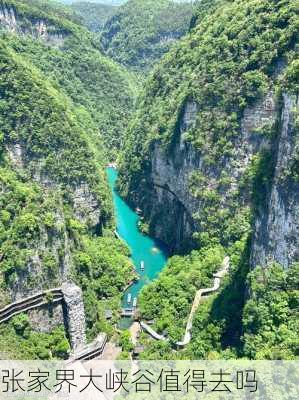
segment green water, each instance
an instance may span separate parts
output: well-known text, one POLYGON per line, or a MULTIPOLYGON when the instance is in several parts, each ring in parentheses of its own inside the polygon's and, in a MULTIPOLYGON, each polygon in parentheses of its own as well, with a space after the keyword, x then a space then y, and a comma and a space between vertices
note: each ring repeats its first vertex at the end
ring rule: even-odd
POLYGON ((122 302, 122 306, 125 308, 131 308, 134 297, 138 299, 138 295, 143 286, 152 281, 164 267, 167 260, 167 250, 163 244, 141 233, 138 226, 139 217, 118 194, 115 189, 115 183, 118 175, 117 170, 111 168, 107 168, 107 173, 110 187, 113 194, 113 199, 117 224, 117 231, 121 238, 126 242, 130 249, 131 253, 131 257, 136 270, 140 277, 139 281, 133 284, 124 294, 122 302), (141 270, 141 261, 144 261, 144 271, 141 270), (128 294, 131 294, 131 302, 128 304, 128 294))

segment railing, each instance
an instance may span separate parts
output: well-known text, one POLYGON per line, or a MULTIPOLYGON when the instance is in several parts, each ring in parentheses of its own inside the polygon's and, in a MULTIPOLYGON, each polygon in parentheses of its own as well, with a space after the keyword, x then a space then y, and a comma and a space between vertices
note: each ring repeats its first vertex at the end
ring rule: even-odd
MULTIPOLYGON (((13 317, 21 313, 26 312, 32 309, 41 307, 41 306, 49 304, 53 304, 64 301, 64 296, 62 288, 54 288, 37 293, 24 299, 19 300, 8 305, 1 309, 0 310, 0 323, 6 322, 13 317)), ((71 356, 70 362, 88 360, 92 359, 101 355, 104 350, 107 340, 107 336, 105 333, 101 333, 95 341, 88 345, 71 356)))
POLYGON ((85 361, 93 359, 96 357, 98 357, 103 353, 105 346, 107 342, 107 336, 105 333, 101 333, 95 341, 88 345, 86 347, 72 355, 68 361, 68 363, 72 363, 76 361, 85 361))
POLYGON ((42 292, 37 293, 29 297, 12 303, 6 306, 0 310, 0 323, 6 322, 13 317, 23 312, 25 312, 35 308, 40 307, 47 304, 51 301, 51 303, 57 303, 62 301, 64 297, 61 288, 50 289, 42 292), (46 297, 49 296, 49 298, 46 297))

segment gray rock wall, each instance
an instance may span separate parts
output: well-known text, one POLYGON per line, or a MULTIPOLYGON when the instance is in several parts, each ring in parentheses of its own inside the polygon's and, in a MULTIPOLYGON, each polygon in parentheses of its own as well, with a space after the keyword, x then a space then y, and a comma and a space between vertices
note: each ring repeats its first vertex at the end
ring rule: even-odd
POLYGON ((44 41, 48 44, 54 47, 61 47, 64 43, 67 33, 61 30, 56 28, 54 24, 49 21, 40 18, 32 19, 29 25, 25 16, 19 16, 13 7, 4 6, 3 4, 0 4, 0 27, 10 32, 15 33, 33 36, 44 41))
POLYGON ((33 329, 38 332, 46 333, 50 333, 55 327, 64 325, 63 307, 61 302, 53 305, 46 305, 36 309, 29 311, 28 314, 30 320, 30 324, 33 329))
POLYGON ((277 145, 277 149, 275 169, 273 184, 267 200, 267 208, 260 209, 256 221, 252 248, 251 263, 252 267, 259 265, 263 266, 273 262, 277 262, 286 267, 290 266, 293 262, 299 260, 299 184, 289 177, 291 164, 298 150, 296 146, 296 131, 293 111, 299 107, 298 98, 285 94, 283 98, 283 106, 280 124, 281 127, 277 145))
MULTIPOLYGON (((276 261, 287 267, 295 260, 298 260, 298 228, 299 224, 298 213, 298 184, 287 178, 293 157, 298 150, 295 146, 294 110, 298 105, 298 100, 285 94, 282 111, 278 100, 270 89, 265 97, 245 109, 241 123, 240 133, 233 143, 233 150, 230 156, 224 156, 212 166, 205 163, 204 152, 196 151, 192 145, 185 140, 184 133, 193 128, 196 123, 197 105, 192 99, 185 105, 179 126, 179 136, 171 151, 165 151, 159 143, 153 144, 149 174, 141 183, 135 201, 142 209, 146 218, 150 222, 151 232, 172 247, 175 252, 193 245, 193 233, 201 230, 200 214, 205 202, 190 189, 190 180, 194 172, 202 174, 206 181, 204 190, 218 190, 218 183, 223 174, 229 177, 230 182, 225 191, 219 192, 220 196, 219 209, 224 211, 230 207, 231 202, 237 199, 233 197, 239 188, 240 181, 257 155, 265 150, 272 151, 275 159, 275 173, 274 184, 268 197, 266 209, 260 210, 256 221, 251 260, 253 266, 259 264, 265 265, 270 261, 276 261), (276 125, 280 126, 276 139, 262 133, 278 127, 276 125)), ((251 207, 250 198, 244 194, 244 199, 238 195, 239 209, 251 207)))
POLYGON ((231 181, 227 190, 221 194, 221 207, 226 208, 235 191, 238 187, 240 179, 250 164, 253 158, 261 149, 270 147, 269 140, 255 130, 260 126, 271 126, 275 123, 278 111, 274 95, 271 90, 266 97, 255 105, 246 109, 242 121, 240 135, 235 140, 233 153, 230 157, 224 156, 212 167, 206 163, 204 155, 196 150, 184 137, 184 133, 193 128, 196 122, 197 105, 193 100, 186 103, 180 124, 180 136, 171 152, 165 152, 157 143, 153 148, 151 159, 151 165, 150 178, 147 182, 150 188, 145 197, 139 200, 142 208, 147 219, 151 221, 152 233, 170 245, 174 244, 173 249, 177 251, 189 244, 191 248, 193 241, 192 236, 193 232, 200 230, 200 225, 195 216, 202 209, 203 201, 190 190, 190 180, 194 172, 200 172, 206 179, 206 188, 210 190, 216 189, 221 176, 224 172, 229 176, 231 181), (147 201, 150 195, 151 201, 147 201))
POLYGON ((64 299, 66 315, 66 319, 71 345, 73 350, 76 351, 83 347, 86 343, 86 337, 85 328, 86 330, 85 318, 84 305, 82 296, 82 292, 81 288, 71 283, 64 283, 62 286, 62 291, 64 295, 64 299))

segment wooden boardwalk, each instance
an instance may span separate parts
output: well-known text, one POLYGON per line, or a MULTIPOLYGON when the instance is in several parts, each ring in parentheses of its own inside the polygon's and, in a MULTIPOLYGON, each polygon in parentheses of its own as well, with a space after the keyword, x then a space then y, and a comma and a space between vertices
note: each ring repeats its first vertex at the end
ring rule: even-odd
POLYGON ((51 304, 60 302, 63 300, 64 296, 61 288, 55 288, 40 292, 33 295, 10 304, 1 309, 0 310, 0 323, 6 322, 13 317, 21 313, 26 312, 32 309, 40 307, 47 304, 51 303, 51 304))
POLYGON ((70 364, 76 361, 85 361, 97 358, 102 354, 105 348, 105 346, 107 342, 107 334, 103 333, 101 333, 92 343, 88 344, 71 355, 68 361, 70 364))
MULTIPOLYGON (((1 309, 0 310, 0 323, 6 322, 13 317, 17 315, 48 304, 55 304, 64 301, 64 294, 61 287, 47 290, 40 292, 26 298, 19 300, 8 305, 1 309)), ((96 340, 91 343, 81 347, 74 353, 71 356, 69 362, 88 360, 98 357, 103 353, 107 340, 107 336, 105 333, 101 333, 96 340)))

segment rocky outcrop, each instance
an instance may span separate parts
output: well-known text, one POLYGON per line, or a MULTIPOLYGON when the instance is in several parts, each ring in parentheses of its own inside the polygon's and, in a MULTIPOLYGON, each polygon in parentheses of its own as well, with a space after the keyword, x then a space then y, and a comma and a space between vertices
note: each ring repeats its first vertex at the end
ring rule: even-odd
POLYGON ((0 27, 10 32, 25 35, 30 35, 36 38, 40 39, 44 41, 48 44, 55 47, 61 47, 64 43, 64 41, 68 33, 62 29, 57 27, 51 22, 45 19, 33 17, 29 18, 23 15, 18 15, 17 11, 11 6, 9 6, 4 3, 0 4, 0 27))
POLYGON ((206 161, 205 150, 199 151, 185 139, 185 134, 196 126, 197 106, 193 100, 187 100, 178 124, 179 131, 174 140, 171 150, 166 150, 157 142, 152 145, 149 174, 142 181, 133 201, 142 208, 145 217, 149 221, 152 234, 167 243, 176 252, 194 245, 193 233, 205 231, 201 216, 207 200, 203 193, 215 193, 219 196, 218 209, 224 212, 229 211, 233 200, 239 204, 236 212, 252 206, 246 187, 243 195, 240 189, 240 182, 250 167, 256 156, 266 151, 270 152, 275 159, 275 177, 271 191, 266 201, 267 207, 260 210, 257 217, 252 252, 252 265, 265 264, 269 261, 277 261, 286 267, 298 258, 298 184, 288 177, 292 159, 297 149, 295 145, 294 120, 293 112, 296 105, 296 99, 285 94, 283 110, 281 110, 279 99, 275 97, 274 92, 270 89, 266 96, 244 110, 239 135, 232 140, 233 150, 229 155, 224 155, 210 166, 206 161), (192 189, 190 185, 193 176, 203 177, 203 185, 196 183, 192 189), (220 183, 223 176, 229 177, 224 190, 220 183), (279 130, 275 136, 267 133, 279 130))
POLYGON ((73 200, 76 218, 83 223, 87 224, 90 226, 96 226, 99 224, 101 213, 99 207, 98 201, 95 196, 91 192, 89 186, 86 184, 81 184, 76 187, 74 191, 73 200))
POLYGON ((283 105, 280 124, 280 134, 278 139, 275 160, 275 169, 273 183, 266 202, 266 207, 259 210, 256 220, 252 249, 251 262, 252 267, 259 265, 263 266, 273 262, 277 262, 286 267, 290 266, 293 262, 299 260, 299 182, 296 182, 290 175, 290 171, 293 160, 298 150, 298 144, 296 147, 296 131, 293 111, 299 106, 298 97, 285 94, 283 97, 283 105))
POLYGON ((15 12, 13 8, 14 7, 7 7, 2 4, 0 4, 0 25, 12 32, 16 32, 17 28, 17 24, 15 12))
POLYGON ((62 290, 64 297, 64 302, 66 307, 67 325, 72 348, 75 351, 79 349, 84 346, 86 342, 85 326, 85 317, 84 306, 81 289, 77 286, 71 283, 64 283, 62 286, 62 290))

